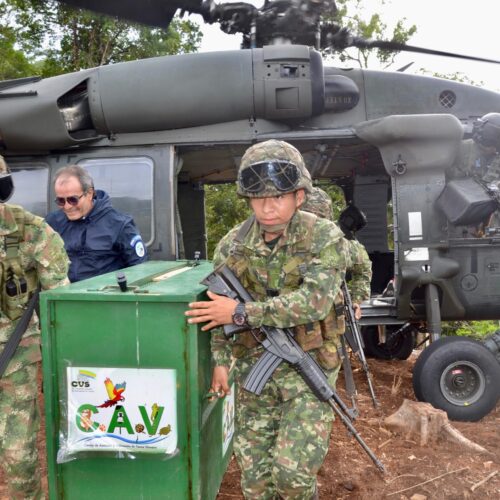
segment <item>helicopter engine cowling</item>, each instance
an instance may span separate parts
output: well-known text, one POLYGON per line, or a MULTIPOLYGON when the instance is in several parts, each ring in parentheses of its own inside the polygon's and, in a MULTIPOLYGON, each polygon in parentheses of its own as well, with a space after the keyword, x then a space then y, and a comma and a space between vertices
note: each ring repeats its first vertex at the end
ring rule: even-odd
POLYGON ((246 119, 289 120, 300 121, 322 113, 325 106, 325 87, 322 60, 319 53, 305 46, 270 46, 258 49, 160 57, 100 67, 37 81, 23 82, 3 90, 0 101, 0 126, 3 149, 13 150, 65 148, 115 134, 145 132, 185 128, 246 119))

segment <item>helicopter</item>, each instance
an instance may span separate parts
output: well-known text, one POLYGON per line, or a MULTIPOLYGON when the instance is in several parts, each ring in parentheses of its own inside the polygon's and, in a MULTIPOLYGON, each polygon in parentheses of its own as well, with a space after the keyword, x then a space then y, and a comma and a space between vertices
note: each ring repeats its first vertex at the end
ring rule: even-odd
POLYGON ((98 67, 45 79, 36 77, 0 82, 0 147, 12 170, 17 188, 13 201, 42 216, 54 208, 53 180, 57 168, 75 163, 86 167, 98 186, 109 193, 117 209, 132 214, 153 259, 174 260, 198 255, 207 258, 204 192, 205 184, 235 182, 240 157, 250 144, 269 139, 287 140, 302 152, 313 178, 341 186, 348 204, 354 204, 366 214, 368 223, 357 235, 369 253, 373 265, 372 298, 363 304, 361 324, 367 352, 377 357, 405 359, 414 349, 419 331, 426 331, 432 343, 420 355, 412 377, 416 397, 446 411, 452 419, 477 421, 493 409, 499 398, 500 365, 496 357, 498 345, 489 348, 473 340, 456 337, 441 338, 441 321, 500 319, 500 229, 480 238, 470 232, 476 201, 454 191, 447 174, 458 160, 461 141, 470 136, 475 122, 486 113, 500 112, 500 93, 445 79, 394 72, 324 66, 320 51, 324 48, 371 47, 470 58, 396 43, 362 39, 331 23, 321 24, 322 13, 335 13, 336 5, 330 0, 269 0, 259 9, 248 3, 217 4, 213 1, 189 0, 170 2, 150 0, 146 8, 131 1, 66 0, 68 4, 165 28, 178 10, 200 14, 206 23, 219 23, 223 32, 243 34, 242 50, 166 56, 98 67), (469 217, 456 221, 452 209, 459 203, 469 217), (386 228, 393 223, 393 249, 386 228), (388 205, 392 202, 392 222, 388 218, 388 205))

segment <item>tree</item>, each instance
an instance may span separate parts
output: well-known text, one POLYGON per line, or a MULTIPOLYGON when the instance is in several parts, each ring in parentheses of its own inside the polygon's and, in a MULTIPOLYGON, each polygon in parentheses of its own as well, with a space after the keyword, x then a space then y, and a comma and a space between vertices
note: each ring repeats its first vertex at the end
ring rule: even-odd
POLYGON ((41 76, 45 77, 107 64, 163 55, 169 55, 196 51, 201 41, 202 35, 198 25, 190 21, 175 18, 167 29, 154 29, 135 24, 127 23, 114 18, 95 14, 85 10, 75 9, 53 1, 29 0, 5 0, 0 13, 4 25, 9 26, 20 50, 25 53, 28 60, 34 64, 41 76))
MULTIPOLYGON (((417 28, 414 24, 409 27, 405 27, 405 18, 398 20, 390 33, 387 24, 382 21, 380 14, 376 13, 367 16, 366 9, 363 0, 336 0, 338 11, 333 20, 337 24, 347 29, 354 34, 366 39, 387 40, 399 43, 405 43, 417 32, 417 28)), ((369 66, 370 56, 375 54, 380 64, 385 68, 389 67, 394 61, 394 59, 398 52, 378 49, 359 49, 351 47, 333 55, 338 57, 341 62, 351 61, 366 69, 369 66)), ((380 6, 389 3, 385 0, 380 0, 380 6)))
POLYGON ((6 80, 19 78, 35 73, 34 67, 31 63, 20 50, 16 49, 16 38, 14 30, 7 26, 0 26, 0 80, 6 80))
POLYGON ((227 184, 209 185, 205 187, 206 213, 206 223, 208 236, 207 247, 208 258, 212 258, 215 247, 221 238, 233 227, 238 223, 243 221, 250 215, 251 211, 245 199, 238 197, 236 193, 236 184, 227 184))

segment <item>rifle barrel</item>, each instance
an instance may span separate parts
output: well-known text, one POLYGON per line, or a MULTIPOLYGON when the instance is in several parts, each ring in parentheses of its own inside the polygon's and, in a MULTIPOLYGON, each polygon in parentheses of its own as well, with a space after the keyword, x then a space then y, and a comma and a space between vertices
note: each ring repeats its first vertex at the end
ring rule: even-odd
POLYGON ((335 402, 333 398, 327 401, 336 414, 365 451, 376 466, 382 473, 386 472, 384 465, 382 463, 376 456, 361 437, 349 420, 342 412, 338 407, 335 402))

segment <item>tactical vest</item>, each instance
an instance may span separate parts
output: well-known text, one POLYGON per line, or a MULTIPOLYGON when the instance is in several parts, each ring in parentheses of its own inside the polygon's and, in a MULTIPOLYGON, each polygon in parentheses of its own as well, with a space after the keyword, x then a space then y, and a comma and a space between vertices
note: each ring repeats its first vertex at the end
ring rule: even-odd
MULTIPOLYGON (((234 239, 225 264, 237 275, 244 287, 252 291, 255 299, 260 300, 294 291, 301 285, 309 263, 312 257, 311 248, 313 229, 317 219, 316 215, 309 213, 305 213, 306 237, 294 246, 293 255, 287 255, 283 253, 282 262, 272 268, 268 268, 268 282, 266 288, 258 281, 253 273, 248 272, 249 266, 250 251, 242 243, 254 224, 255 219, 253 215, 243 223, 234 239)), ((345 330, 345 322, 343 306, 344 301, 341 290, 335 299, 334 306, 325 319, 293 327, 295 338, 304 351, 316 350, 318 362, 326 369, 332 369, 337 367, 341 361, 338 348, 340 339, 345 330)), ((250 330, 236 336, 233 345, 233 355, 237 358, 243 357, 249 350, 257 346, 258 342, 250 330)))
POLYGON ((42 218, 34 215, 15 205, 9 205, 9 209, 13 212, 17 226, 17 231, 13 233, 3 237, 3 241, 6 257, 0 264, 1 312, 11 320, 15 320, 21 317, 32 293, 38 286, 36 269, 32 269, 27 271, 23 270, 20 252, 20 245, 25 239, 25 230, 28 225, 40 226, 44 222, 42 218))

